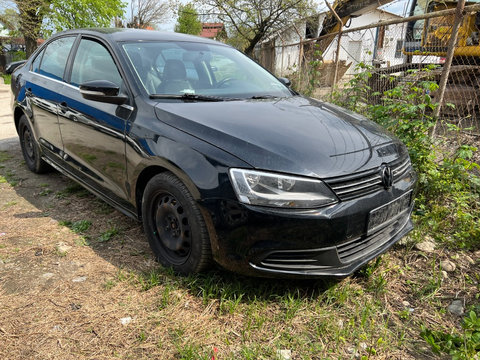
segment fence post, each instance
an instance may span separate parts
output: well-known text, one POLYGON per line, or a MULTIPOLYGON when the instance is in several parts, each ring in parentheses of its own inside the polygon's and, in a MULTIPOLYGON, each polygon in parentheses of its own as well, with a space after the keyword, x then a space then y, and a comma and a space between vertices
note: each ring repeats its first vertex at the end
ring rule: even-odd
POLYGON ((438 105, 433 115, 437 118, 432 132, 432 136, 435 134, 441 109, 443 105, 445 90, 447 83, 453 58, 455 48, 456 48, 458 36, 458 31, 461 23, 463 19, 463 14, 465 6, 465 0, 459 0, 457 4, 455 15, 455 21, 452 30, 448 47, 447 54, 440 80, 438 92, 438 105))
POLYGON ((333 96, 334 88, 337 82, 338 71, 339 63, 339 55, 341 43, 341 39, 343 27, 343 23, 341 19, 330 4, 329 4, 327 0, 325 0, 325 2, 330 11, 332 11, 340 26, 338 34, 337 47, 335 57, 335 68, 333 82, 330 95, 331 97, 333 96))
POLYGON ((295 31, 299 37, 299 50, 297 71, 298 75, 298 84, 299 88, 302 88, 301 82, 302 80, 302 67, 303 47, 303 38, 300 32, 295 24, 293 24, 293 27, 295 31))

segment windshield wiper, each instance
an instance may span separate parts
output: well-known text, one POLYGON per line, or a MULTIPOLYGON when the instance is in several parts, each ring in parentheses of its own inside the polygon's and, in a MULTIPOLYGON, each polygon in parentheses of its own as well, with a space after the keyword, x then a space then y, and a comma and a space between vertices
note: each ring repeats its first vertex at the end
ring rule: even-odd
POLYGON ((228 99, 220 97, 204 95, 194 94, 184 93, 186 94, 152 94, 148 96, 152 99, 178 99, 185 100, 206 101, 224 101, 228 99))
POLYGON ((256 95, 249 98, 250 99, 270 99, 275 98, 278 96, 270 95, 256 95))

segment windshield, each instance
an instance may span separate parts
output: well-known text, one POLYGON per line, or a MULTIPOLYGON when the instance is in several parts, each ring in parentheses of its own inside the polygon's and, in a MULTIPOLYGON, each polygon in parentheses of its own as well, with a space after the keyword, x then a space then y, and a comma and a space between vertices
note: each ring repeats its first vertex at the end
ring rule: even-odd
POLYGON ((193 95, 212 96, 226 98, 246 98, 267 96, 278 97, 285 97, 292 96, 292 92, 276 78, 256 63, 235 49, 226 46, 189 42, 160 42, 146 42, 124 43, 123 47, 139 80, 149 95, 193 95))

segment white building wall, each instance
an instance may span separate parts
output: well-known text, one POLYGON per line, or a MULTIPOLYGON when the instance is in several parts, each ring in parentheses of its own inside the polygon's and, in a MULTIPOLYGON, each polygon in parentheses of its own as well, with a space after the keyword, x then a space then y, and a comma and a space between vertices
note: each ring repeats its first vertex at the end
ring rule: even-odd
MULTIPOLYGON (((339 59, 351 64, 346 74, 350 75, 355 73, 356 66, 360 63, 372 65, 377 34, 377 27, 365 30, 348 33, 342 36, 339 59)), ((292 26, 275 36, 275 73, 279 76, 287 76, 298 69, 300 45, 285 46, 289 44, 295 44, 305 39, 306 22, 302 21, 296 24, 296 29, 292 26)), ((377 59, 385 61, 380 67, 391 66, 404 63, 404 55, 399 51, 405 38, 407 23, 403 23, 386 26, 384 38, 384 46, 382 50, 377 52, 377 59)), ((353 19, 347 23, 347 28, 355 28, 377 23, 381 21, 400 19, 397 15, 375 9, 353 19)), ((324 61, 334 61, 338 38, 335 38, 331 43, 323 55, 324 61)), ((434 56, 413 56, 413 63, 439 63, 441 58, 434 56)), ((325 17, 325 13, 318 15, 319 31, 325 17)))
MULTIPOLYGON (((298 67, 300 51, 300 46, 298 45, 286 46, 286 45, 299 43, 301 40, 305 40, 306 34, 306 21, 302 21, 293 26, 290 27, 275 37, 275 73, 279 76, 284 76, 296 71, 298 67)), ((319 34, 320 27, 325 17, 325 13, 323 13, 318 15, 318 29, 315 35, 317 37, 319 34)))
MULTIPOLYGON (((372 65, 375 48, 375 41, 377 37, 377 28, 347 33, 341 37, 341 47, 339 59, 352 64, 346 74, 353 74, 357 65, 361 63, 372 65)), ((384 39, 384 46, 382 51, 378 51, 377 58, 386 61, 382 66, 390 66, 403 63, 403 55, 399 54, 396 55, 397 42, 403 40, 405 35, 406 24, 386 25, 384 39)), ((369 12, 351 20, 351 24, 347 24, 349 28, 354 28, 377 23, 380 21, 398 19, 397 16, 377 10, 373 10, 369 12)), ((324 55, 324 60, 329 61, 334 61, 338 38, 336 38, 330 45, 324 55)))

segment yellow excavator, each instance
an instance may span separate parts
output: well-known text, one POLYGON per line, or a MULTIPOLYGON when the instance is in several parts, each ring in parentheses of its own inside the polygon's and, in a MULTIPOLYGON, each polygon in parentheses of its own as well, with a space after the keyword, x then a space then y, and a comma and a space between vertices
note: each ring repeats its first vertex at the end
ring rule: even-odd
MULTIPOLYGON (((455 19, 455 13, 450 15, 438 17, 425 20, 420 20, 409 22, 407 29, 404 53, 410 56, 415 55, 421 55, 446 56, 452 30, 455 19)), ((480 13, 470 13, 465 16, 458 32, 458 38, 457 45, 454 52, 454 63, 458 63, 458 58, 463 57, 462 63, 469 63, 476 64, 480 58, 479 30, 480 24, 480 13)), ((411 0, 410 16, 420 15, 443 10, 456 9, 458 1, 443 1, 411 0)), ((480 3, 480 1, 468 1, 465 5, 472 5, 480 3)))
MULTIPOLYGON (((469 12, 464 17, 458 31, 458 39, 453 58, 444 98, 445 103, 453 104, 453 107, 444 107, 444 114, 459 117, 473 116, 479 112, 480 102, 480 12, 469 12)), ((422 75, 408 74, 406 70, 422 68, 426 66, 425 60, 432 56, 443 57, 447 56, 447 51, 455 19, 455 14, 418 20, 408 22, 402 52, 406 55, 404 63, 399 65, 382 67, 378 62, 370 83, 373 91, 382 91, 396 84, 383 80, 385 75, 396 74, 399 81, 418 81, 422 79, 422 75)), ((383 2, 363 0, 335 0, 333 7, 344 24, 359 11, 364 12, 370 7, 377 7, 392 0, 388 0, 383 2)), ((408 16, 415 16, 448 9, 456 9, 458 1, 420 0, 409 0, 409 9, 408 16)), ((321 35, 335 34, 341 27, 334 15, 330 13, 324 20, 321 35)), ((442 64, 437 63, 438 67, 428 74, 429 79, 439 81, 442 71, 442 64)), ((336 36, 332 35, 318 42, 318 48, 324 51, 336 36)), ((466 6, 479 4, 479 1, 466 1, 466 6)))

